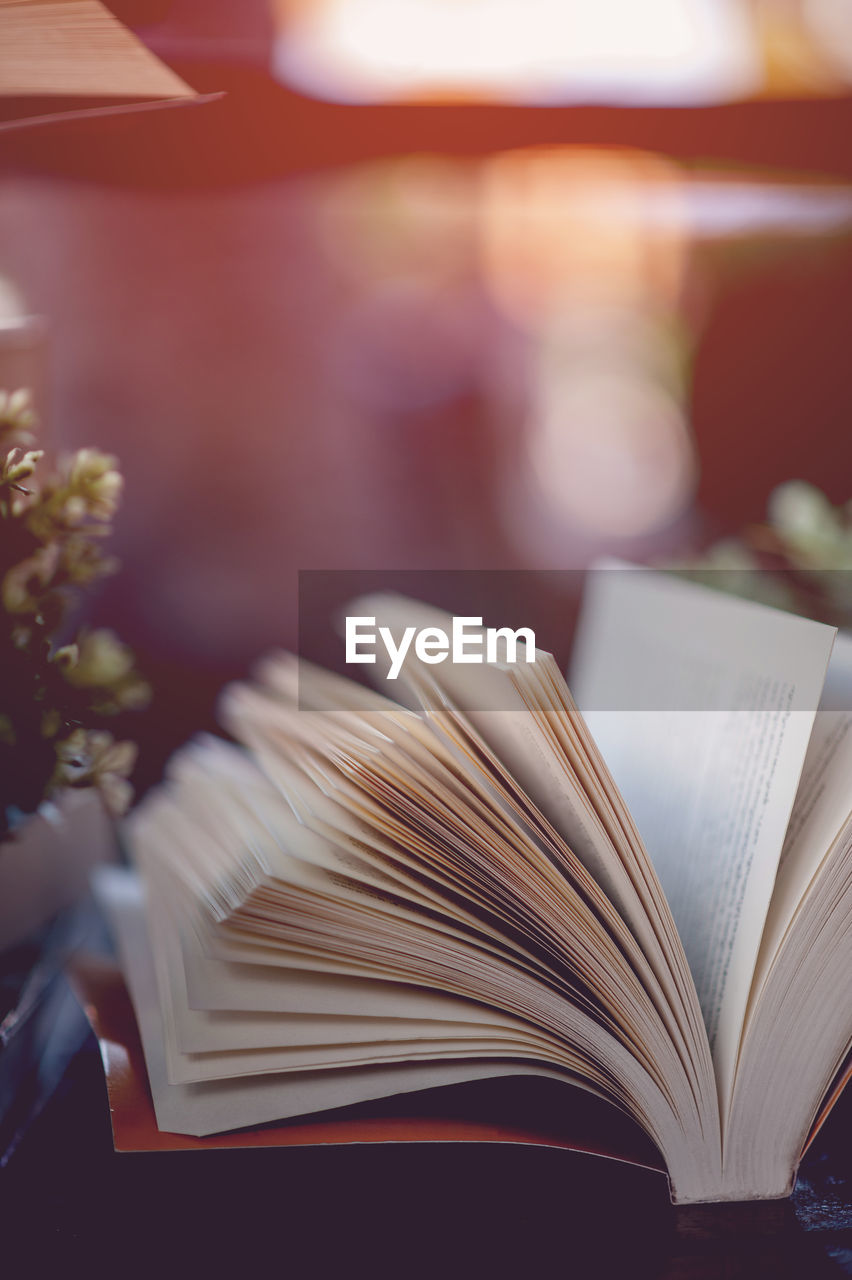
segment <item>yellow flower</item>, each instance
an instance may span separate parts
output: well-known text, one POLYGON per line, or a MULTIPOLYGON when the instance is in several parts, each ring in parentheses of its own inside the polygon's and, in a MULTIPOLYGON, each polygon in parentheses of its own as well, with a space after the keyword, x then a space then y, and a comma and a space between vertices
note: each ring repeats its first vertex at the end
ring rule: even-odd
POLYGON ((52 657, 52 661, 67 671, 75 667, 79 659, 79 649, 78 645, 73 643, 62 646, 56 650, 52 657))
POLYGON ((8 452, 0 470, 0 481, 5 484, 19 484, 34 473, 37 463, 44 455, 44 450, 32 450, 26 451, 18 446, 8 452))
POLYGON ((97 629, 81 635, 78 640, 76 661, 69 663, 66 672, 67 681, 76 687, 110 687, 118 683, 131 674, 134 660, 132 651, 120 642, 115 634, 107 629, 97 629))
POLYGON ((55 574, 59 560, 59 547, 54 545, 41 548, 6 572, 0 593, 4 607, 8 613, 35 613, 39 606, 39 598, 55 574))
POLYGON ((133 790, 127 779, 135 764, 138 748, 131 742, 116 742, 110 733, 102 731, 77 729, 63 742, 56 745, 57 765, 54 776, 54 783, 59 786, 78 785, 85 782, 97 787, 108 810, 115 816, 123 815, 132 800, 133 790))
POLYGON ((11 393, 0 389, 0 430, 7 430, 26 431, 35 424, 35 416, 30 392, 25 389, 19 389, 11 393))
POLYGON ((97 518, 108 519, 115 513, 119 502, 123 485, 123 478, 117 468, 118 463, 115 457, 93 448, 82 448, 72 457, 70 465, 69 485, 73 492, 71 502, 75 496, 82 499, 89 514, 97 518))
POLYGON ((73 494, 67 498, 62 507, 62 516, 67 526, 76 527, 85 522, 88 512, 88 507, 85 499, 79 495, 73 494))

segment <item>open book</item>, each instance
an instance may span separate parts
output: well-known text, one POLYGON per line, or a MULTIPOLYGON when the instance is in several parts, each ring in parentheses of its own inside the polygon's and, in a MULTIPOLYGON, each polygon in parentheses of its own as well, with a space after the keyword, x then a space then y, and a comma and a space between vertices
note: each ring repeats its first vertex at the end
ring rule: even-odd
POLYGON ((201 100, 187 84, 152 53, 98 0, 0 0, 0 131, 48 122, 61 115, 65 119, 111 114, 201 100))
MULTIPOLYGON (((222 699, 222 720, 241 746, 205 737, 176 755, 166 784, 137 809, 128 831, 145 893, 104 892, 140 1028, 159 1128, 185 1134, 210 1134, 457 1081, 519 1073, 552 1077, 606 1099, 638 1121, 663 1154, 675 1202, 782 1197, 789 1194, 802 1151, 849 1048, 852 1025, 852 644, 828 627, 647 571, 608 569, 590 575, 572 681, 586 715, 581 715, 551 655, 477 665, 425 662, 410 653, 395 684, 407 706, 283 654, 264 661, 253 683, 230 687, 222 699)), ((435 623, 436 612, 398 597, 377 595, 350 608, 397 634, 412 623, 435 623)))

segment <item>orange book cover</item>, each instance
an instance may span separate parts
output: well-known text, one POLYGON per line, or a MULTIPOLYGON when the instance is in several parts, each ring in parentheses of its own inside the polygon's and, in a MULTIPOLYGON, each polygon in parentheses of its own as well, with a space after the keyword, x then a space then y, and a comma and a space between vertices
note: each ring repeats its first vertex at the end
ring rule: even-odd
POLYGON ((72 984, 98 1040, 104 1068, 115 1148, 121 1152, 198 1150, 222 1148, 283 1147, 369 1143, 459 1142, 525 1144, 582 1152, 637 1165, 664 1174, 660 1154, 640 1129, 612 1106, 585 1093, 551 1081, 526 1078, 473 1082, 344 1108, 309 1118, 201 1137, 161 1132, 157 1127, 135 1015, 121 973, 113 963, 91 958, 76 960, 71 973, 72 984))

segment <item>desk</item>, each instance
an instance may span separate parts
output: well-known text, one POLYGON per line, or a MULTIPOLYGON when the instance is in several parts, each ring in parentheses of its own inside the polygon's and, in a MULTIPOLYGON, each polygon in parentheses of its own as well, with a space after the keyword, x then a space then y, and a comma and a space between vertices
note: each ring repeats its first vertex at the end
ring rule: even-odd
POLYGON ((444 1145, 121 1154, 113 1152, 102 1071, 92 1039, 73 1060, 57 1092, 0 1175, 0 1219, 6 1276, 125 1275, 285 1275, 295 1280, 364 1274, 370 1277, 544 1275, 658 1277, 673 1280, 714 1277, 828 1278, 852 1274, 852 1094, 843 1099, 805 1161, 791 1202, 674 1210, 660 1175, 571 1152, 520 1147, 444 1145))

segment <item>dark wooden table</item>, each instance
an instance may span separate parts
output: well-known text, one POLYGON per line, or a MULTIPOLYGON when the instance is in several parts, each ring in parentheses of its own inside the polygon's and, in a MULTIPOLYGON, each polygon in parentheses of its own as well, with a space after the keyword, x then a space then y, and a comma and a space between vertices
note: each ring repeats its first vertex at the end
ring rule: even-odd
POLYGON ((112 1147, 103 1076, 93 1039, 72 1061, 59 1089, 0 1174, 0 1235, 5 1275, 34 1277, 119 1275, 174 1276, 236 1275, 305 1277, 446 1275, 472 1277, 545 1275, 659 1277, 828 1277, 852 1274, 852 1094, 841 1102, 804 1164, 791 1202, 673 1210, 660 1176, 610 1161, 563 1151, 517 1147, 448 1145, 117 1154, 112 1147))

